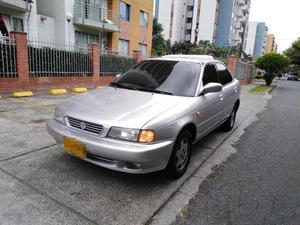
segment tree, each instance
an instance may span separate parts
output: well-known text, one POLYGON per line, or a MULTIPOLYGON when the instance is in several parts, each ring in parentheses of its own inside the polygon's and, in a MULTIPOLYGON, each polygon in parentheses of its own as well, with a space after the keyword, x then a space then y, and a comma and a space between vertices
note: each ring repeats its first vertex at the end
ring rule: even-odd
POLYGON ((294 65, 299 66, 300 66, 300 38, 297 38, 299 39, 295 41, 291 44, 293 45, 285 51, 284 54, 289 57, 294 65))
POLYGON ((161 24, 159 23, 158 22, 156 18, 154 18, 153 23, 153 27, 152 44, 152 54, 157 56, 161 56, 165 54, 167 51, 166 47, 167 45, 166 41, 164 40, 162 32, 163 32, 163 28, 161 24))
POLYGON ((270 86, 276 74, 280 73, 283 69, 290 65, 290 63, 291 63, 289 58, 281 54, 273 53, 268 53, 258 58, 256 62, 256 66, 261 69, 265 70, 266 72, 264 76, 265 82, 266 80, 266 85, 270 86))

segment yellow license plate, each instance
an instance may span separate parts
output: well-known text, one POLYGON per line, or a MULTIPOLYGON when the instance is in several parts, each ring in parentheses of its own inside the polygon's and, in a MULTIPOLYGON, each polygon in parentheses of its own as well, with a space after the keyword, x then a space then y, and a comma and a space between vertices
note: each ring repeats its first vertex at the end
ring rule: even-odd
POLYGON ((72 155, 81 159, 86 157, 86 145, 81 142, 73 138, 65 137, 64 138, 64 150, 68 153, 72 155))

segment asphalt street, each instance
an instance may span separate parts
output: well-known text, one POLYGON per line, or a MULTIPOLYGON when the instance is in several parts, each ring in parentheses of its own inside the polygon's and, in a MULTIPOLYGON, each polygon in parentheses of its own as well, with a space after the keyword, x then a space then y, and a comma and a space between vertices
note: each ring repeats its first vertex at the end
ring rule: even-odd
POLYGON ((238 153, 232 156, 227 162, 222 165, 199 187, 199 191, 177 218, 176 224, 202 224, 206 225, 211 224, 220 224, 225 225, 234 224, 253 225, 257 224, 300 225, 300 82, 285 81, 279 83, 273 93, 273 97, 270 101, 266 110, 261 116, 260 120, 255 123, 248 128, 240 143, 238 153))

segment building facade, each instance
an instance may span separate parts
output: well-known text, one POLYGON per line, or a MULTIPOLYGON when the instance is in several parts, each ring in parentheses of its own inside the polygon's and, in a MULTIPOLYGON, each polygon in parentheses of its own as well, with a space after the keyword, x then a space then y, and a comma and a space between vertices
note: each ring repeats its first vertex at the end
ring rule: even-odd
POLYGON ((207 41, 213 43, 215 39, 216 35, 216 29, 218 21, 219 4, 219 0, 155 0, 155 16, 162 25, 164 30, 163 33, 165 40, 171 40, 171 43, 178 42, 184 42, 199 43, 200 40, 207 41))
POLYGON ((220 0, 220 11, 218 17, 218 21, 216 40, 216 44, 221 47, 228 46, 235 46, 243 44, 243 49, 246 45, 245 40, 248 30, 248 26, 249 16, 250 10, 251 0, 220 0))
POLYGON ((172 41, 170 43, 185 41, 187 36, 191 35, 191 30, 192 28, 190 23, 190 28, 186 27, 187 21, 186 23, 187 18, 190 18, 193 13, 191 13, 192 9, 189 7, 189 14, 187 11, 188 7, 188 2, 194 2, 191 0, 155 0, 155 16, 160 24, 162 24, 163 29, 163 33, 164 39, 172 41))
POLYGON ((274 35, 275 34, 269 34, 267 35, 266 48, 266 53, 277 52, 277 47, 278 47, 276 43, 276 39, 274 35))
POLYGON ((263 54, 265 53, 266 42, 267 38, 268 28, 265 23, 261 22, 249 22, 249 27, 246 42, 246 47, 245 51, 248 55, 249 54, 255 59, 259 57, 263 54))
POLYGON ((268 28, 264 22, 261 22, 257 24, 257 28, 255 44, 254 48, 253 57, 255 59, 256 59, 265 53, 266 42, 267 40, 268 28))
POLYGON ((135 50, 141 51, 143 56, 150 56, 152 45, 152 32, 153 2, 146 0, 50 0, 37 0, 33 2, 30 0, 0 0, 0 27, 2 35, 6 35, 10 31, 22 31, 27 32, 29 37, 52 42, 68 44, 72 45, 85 46, 89 43, 95 42, 100 44, 102 49, 112 51, 124 55, 132 55, 135 50))

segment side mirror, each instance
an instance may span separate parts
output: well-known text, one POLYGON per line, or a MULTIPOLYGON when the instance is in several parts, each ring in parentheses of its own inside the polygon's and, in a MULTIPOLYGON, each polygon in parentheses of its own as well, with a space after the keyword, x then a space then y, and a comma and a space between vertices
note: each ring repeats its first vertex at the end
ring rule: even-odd
POLYGON ((217 83, 207 83, 209 84, 205 85, 201 93, 200 94, 200 95, 204 95, 210 93, 216 93, 221 92, 223 88, 221 84, 217 83))

